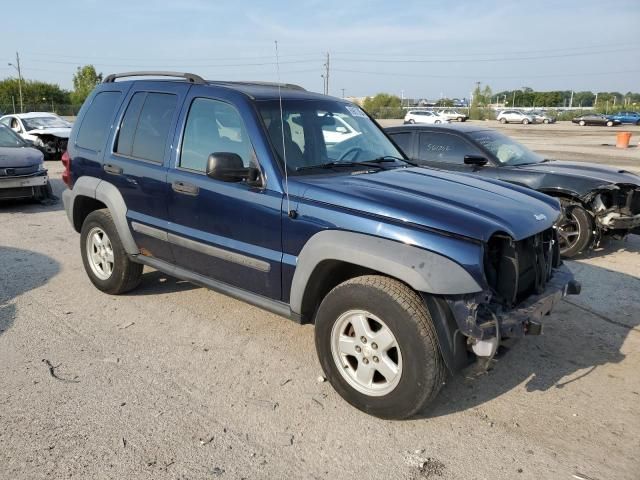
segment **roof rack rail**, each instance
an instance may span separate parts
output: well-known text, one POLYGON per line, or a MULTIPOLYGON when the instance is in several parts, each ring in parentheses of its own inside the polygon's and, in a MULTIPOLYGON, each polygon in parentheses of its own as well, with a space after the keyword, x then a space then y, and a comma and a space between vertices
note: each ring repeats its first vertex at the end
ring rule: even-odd
POLYGON ((197 75, 189 73, 165 71, 134 71, 132 72, 127 72, 108 75, 103 81, 103 83, 113 83, 118 78, 129 77, 152 76, 169 77, 184 78, 190 83, 199 84, 203 84, 207 82, 201 77, 197 75))
POLYGON ((287 83, 270 82, 262 81, 210 81, 207 83, 216 84, 239 85, 246 85, 274 87, 278 87, 291 89, 296 90, 305 91, 307 90, 303 87, 295 84, 287 83))

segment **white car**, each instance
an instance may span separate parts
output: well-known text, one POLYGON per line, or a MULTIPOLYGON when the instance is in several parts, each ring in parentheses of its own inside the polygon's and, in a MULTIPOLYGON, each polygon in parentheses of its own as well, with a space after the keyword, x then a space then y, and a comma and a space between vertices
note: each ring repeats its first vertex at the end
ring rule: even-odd
POLYGON ((448 111, 445 110, 438 112, 439 115, 449 120, 450 121, 454 121, 463 122, 465 121, 469 118, 466 114, 455 111, 448 111))
POLYGON ((339 143, 361 134, 361 132, 359 132, 343 118, 336 114, 329 116, 324 115, 324 120, 322 123, 323 136, 326 144, 331 145, 339 143))
POLYGON ((66 149, 68 139, 72 128, 72 124, 55 114, 46 112, 32 112, 30 113, 6 115, 0 118, 0 123, 10 128, 25 140, 29 141, 43 152, 47 158, 60 158, 66 149))
POLYGON ((433 124, 450 123, 449 119, 436 113, 432 111, 422 110, 412 110, 407 112, 404 119, 404 123, 407 124, 421 123, 426 124, 433 124))
POLYGON ((500 123, 504 124, 509 123, 518 123, 525 124, 534 123, 535 121, 534 117, 519 110, 515 110, 511 109, 502 111, 498 114, 497 119, 500 123))

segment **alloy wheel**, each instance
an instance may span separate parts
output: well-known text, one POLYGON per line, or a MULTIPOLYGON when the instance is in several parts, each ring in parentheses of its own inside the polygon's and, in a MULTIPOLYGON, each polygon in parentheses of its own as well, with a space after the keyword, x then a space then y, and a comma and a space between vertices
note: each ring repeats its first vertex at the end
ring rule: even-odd
POLYGON ((350 310, 341 315, 333 326, 331 334, 331 353, 338 370, 349 385, 359 392, 369 396, 383 396, 393 391, 400 381, 403 366, 401 352, 395 336, 389 327, 379 318, 369 312, 362 310, 350 310))
POLYGON ((112 244, 108 236, 104 230, 98 227, 92 228, 87 236, 86 245, 87 256, 89 265, 93 273, 101 280, 106 280, 110 278, 113 272, 114 266, 114 256, 112 244))

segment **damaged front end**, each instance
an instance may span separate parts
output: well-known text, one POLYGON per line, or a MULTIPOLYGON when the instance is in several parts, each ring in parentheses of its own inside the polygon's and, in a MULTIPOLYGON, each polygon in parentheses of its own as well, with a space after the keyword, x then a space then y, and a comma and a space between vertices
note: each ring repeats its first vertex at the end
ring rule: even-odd
POLYGON ((550 313, 563 296, 580 293, 581 287, 567 267, 563 265, 560 258, 558 238, 556 228, 550 228, 533 236, 517 241, 506 235, 496 234, 487 243, 484 256, 484 270, 489 289, 480 293, 447 300, 460 332, 467 338, 467 345, 479 356, 493 356, 502 339, 521 337, 525 335, 536 335, 542 332, 542 318, 550 313))
POLYGON ((50 133, 30 132, 29 134, 36 138, 32 141, 34 146, 41 151, 42 151, 46 158, 60 158, 67 148, 68 138, 64 138, 50 133))
POLYGON ((585 204, 589 206, 594 217, 594 221, 598 230, 605 234, 623 236, 634 231, 640 233, 640 186, 631 184, 610 184, 598 188, 582 199, 585 204))

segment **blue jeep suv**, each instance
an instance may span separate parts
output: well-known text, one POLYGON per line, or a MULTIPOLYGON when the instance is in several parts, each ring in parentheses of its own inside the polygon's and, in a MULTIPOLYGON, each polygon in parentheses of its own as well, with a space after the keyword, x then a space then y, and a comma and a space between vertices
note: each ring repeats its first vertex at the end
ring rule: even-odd
POLYGON ((64 159, 66 190, 63 197, 68 218, 79 235, 82 258, 88 277, 99 290, 116 295, 137 287, 145 265, 245 301, 301 323, 314 323, 317 353, 327 378, 348 403, 382 418, 406 418, 424 407, 440 391, 446 371, 456 372, 478 357, 492 357, 503 339, 541 333, 541 320, 564 295, 579 293, 580 287, 560 260, 555 223, 561 212, 557 201, 543 194, 505 183, 414 166, 363 110, 350 103, 287 84, 207 81, 195 75, 165 72, 137 72, 108 76, 86 100, 75 123, 64 159), (336 141, 336 132, 349 131, 344 141, 336 141))

